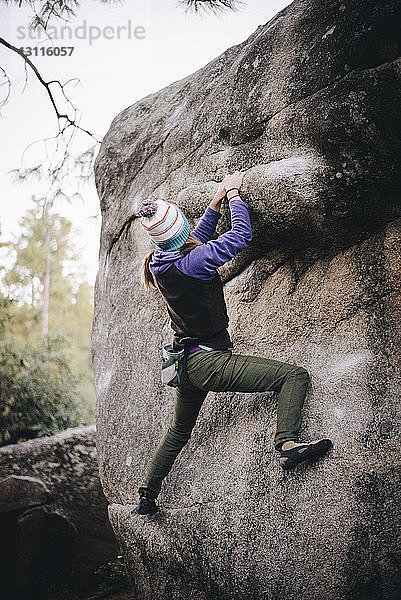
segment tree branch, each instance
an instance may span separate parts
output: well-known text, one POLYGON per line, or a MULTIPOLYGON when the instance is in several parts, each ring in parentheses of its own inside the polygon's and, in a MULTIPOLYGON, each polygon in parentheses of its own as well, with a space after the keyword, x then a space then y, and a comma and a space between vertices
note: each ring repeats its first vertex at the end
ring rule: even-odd
POLYGON ((209 10, 212 12, 217 13, 222 12, 226 10, 230 10, 234 11, 238 10, 239 6, 243 5, 245 3, 241 0, 182 0, 178 3, 185 7, 187 11, 192 10, 196 13, 202 10, 206 11, 209 10))
POLYGON ((4 86, 2 85, 7 85, 7 91, 5 97, 1 102, 1 107, 5 106, 7 103, 10 96, 11 90, 11 82, 4 68, 0 66, 0 70, 2 73, 5 80, 4 82, 0 84, 0 87, 4 86))
MULTIPOLYGON (((68 127, 72 126, 87 134, 98 142, 100 141, 97 137, 88 130, 81 127, 77 122, 75 118, 71 119, 68 114, 60 112, 50 87, 51 84, 56 83, 59 85, 65 98, 66 98, 64 91, 64 86, 61 82, 53 80, 49 82, 46 82, 37 68, 27 55, 25 55, 23 51, 11 44, 6 40, 0 36, 0 44, 19 55, 32 70, 41 84, 45 89, 48 95, 49 99, 56 114, 59 125, 59 134, 62 134, 68 127), (64 119, 66 121, 60 129, 60 121, 64 119)), ((71 101, 67 100, 73 106, 71 101)), ((76 112, 75 107, 73 112, 76 112)))

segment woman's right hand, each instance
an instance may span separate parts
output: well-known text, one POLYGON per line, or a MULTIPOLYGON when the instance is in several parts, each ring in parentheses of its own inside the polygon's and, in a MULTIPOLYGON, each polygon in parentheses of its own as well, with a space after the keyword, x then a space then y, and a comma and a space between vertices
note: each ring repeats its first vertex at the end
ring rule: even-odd
MULTIPOLYGON (((242 184, 243 175, 240 171, 236 171, 232 174, 226 175, 222 182, 224 186, 226 191, 231 189, 232 188, 240 189, 242 184)), ((233 195, 234 189, 230 194, 230 196, 233 195)))

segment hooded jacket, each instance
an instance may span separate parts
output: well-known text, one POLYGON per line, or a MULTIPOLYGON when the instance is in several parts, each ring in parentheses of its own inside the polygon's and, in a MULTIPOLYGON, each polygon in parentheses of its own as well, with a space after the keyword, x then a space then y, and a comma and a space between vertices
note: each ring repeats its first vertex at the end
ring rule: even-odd
POLYGON ((217 223, 222 214, 208 207, 191 234, 203 243, 184 256, 178 251, 163 251, 155 249, 149 266, 158 288, 164 297, 174 333, 172 345, 175 352, 195 345, 203 345, 216 349, 226 349, 233 346, 227 329, 229 321, 226 305, 224 298, 222 281, 217 269, 230 260, 242 249, 248 246, 252 239, 252 231, 247 204, 238 196, 229 201, 231 216, 231 230, 221 235, 215 240, 211 239, 214 235, 217 223))

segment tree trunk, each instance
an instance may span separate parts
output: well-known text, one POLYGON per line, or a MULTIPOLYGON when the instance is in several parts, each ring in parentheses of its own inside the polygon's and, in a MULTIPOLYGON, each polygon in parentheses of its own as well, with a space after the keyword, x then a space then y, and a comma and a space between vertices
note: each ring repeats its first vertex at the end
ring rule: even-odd
POLYGON ((42 314, 42 338, 46 338, 48 334, 49 314, 49 304, 50 282, 50 251, 49 230, 47 227, 45 237, 46 262, 43 285, 44 285, 43 293, 42 314))

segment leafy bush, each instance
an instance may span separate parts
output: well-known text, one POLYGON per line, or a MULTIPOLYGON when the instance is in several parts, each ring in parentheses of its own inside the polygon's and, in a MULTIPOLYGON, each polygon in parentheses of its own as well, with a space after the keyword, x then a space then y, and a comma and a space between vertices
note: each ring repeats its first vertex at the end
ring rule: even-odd
POLYGON ((69 343, 67 338, 59 335, 48 336, 46 344, 40 341, 34 344, 22 342, 15 338, 11 341, 0 341, 0 445, 15 443, 28 439, 53 434, 69 427, 86 424, 87 416, 79 395, 79 387, 81 383, 81 377, 73 375, 69 366, 69 343))
POLYGON ((115 559, 99 566, 95 571, 99 578, 99 589, 105 589, 110 587, 121 588, 129 587, 128 577, 126 572, 124 560, 122 555, 118 555, 115 559))

